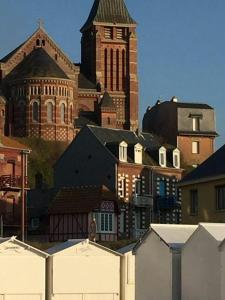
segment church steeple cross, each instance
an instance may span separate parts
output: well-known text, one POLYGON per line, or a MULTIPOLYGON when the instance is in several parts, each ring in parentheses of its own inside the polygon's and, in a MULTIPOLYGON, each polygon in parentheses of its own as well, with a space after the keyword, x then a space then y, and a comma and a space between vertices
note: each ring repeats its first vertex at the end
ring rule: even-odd
POLYGON ((38 20, 38 26, 39 28, 43 28, 44 26, 44 20, 40 18, 38 20))

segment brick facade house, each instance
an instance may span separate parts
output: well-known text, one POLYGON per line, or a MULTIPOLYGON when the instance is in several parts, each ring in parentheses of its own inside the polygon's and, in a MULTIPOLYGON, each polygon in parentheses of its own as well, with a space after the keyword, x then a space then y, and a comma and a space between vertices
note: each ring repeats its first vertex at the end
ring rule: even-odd
POLYGON ((195 167, 199 165, 214 153, 214 142, 216 135, 217 137, 215 122, 215 113, 213 108, 207 104, 197 103, 190 103, 180 102, 175 96, 169 101, 163 101, 165 102, 158 101, 153 107, 149 107, 146 112, 143 119, 143 131, 153 133, 161 137, 164 141, 177 147, 181 152, 181 157, 184 167, 189 166, 195 167))
POLYGON ((169 145, 161 145, 158 139, 151 134, 147 134, 143 133, 139 135, 132 131, 104 128, 89 125, 83 128, 61 157, 57 162, 54 168, 54 185, 57 189, 93 185, 97 186, 104 185, 114 194, 117 200, 119 213, 118 218, 118 238, 139 238, 151 222, 174 223, 180 223, 180 193, 176 189, 176 183, 181 179, 182 173, 182 169, 180 169, 180 153, 178 149, 169 145))
POLYGON ((0 88, 6 99, 6 135, 35 137, 44 139, 70 142, 84 124, 94 124, 117 128, 137 130, 138 126, 138 95, 136 23, 131 17, 123 0, 95 0, 88 18, 81 30, 81 64, 75 63, 68 58, 61 49, 46 32, 41 25, 27 40, 10 53, 0 60, 0 88), (101 107, 101 100, 106 89, 113 100, 113 108, 108 109, 101 107))
POLYGON ((0 143, 0 202, 1 232, 4 236, 15 235, 19 235, 21 238, 22 212, 22 208, 24 212, 24 226, 26 222, 26 212, 25 208, 26 204, 26 193, 28 189, 27 172, 27 160, 30 150, 25 146, 15 140, 12 139, 3 135, 5 119, 5 115, 4 110, 5 100, 3 96, 0 96, 0 143), (22 202, 24 203, 24 207, 22 206, 22 202))

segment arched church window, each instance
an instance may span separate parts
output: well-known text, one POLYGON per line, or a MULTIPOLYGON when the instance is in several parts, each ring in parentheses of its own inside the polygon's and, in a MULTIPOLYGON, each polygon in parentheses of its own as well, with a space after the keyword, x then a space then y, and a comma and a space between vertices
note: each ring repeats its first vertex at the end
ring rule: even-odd
POLYGON ((42 40, 42 46, 45 46, 45 40, 42 40))
POLYGON ((40 40, 38 38, 36 41, 36 46, 40 46, 40 40))
POLYGON ((32 117, 33 121, 38 122, 39 120, 39 106, 37 102, 35 102, 33 103, 32 112, 32 117))
POLYGON ((65 123, 65 117, 66 111, 66 107, 64 103, 62 103, 61 106, 60 110, 61 116, 61 123, 65 123))
POLYGON ((50 102, 48 102, 47 105, 47 121, 48 123, 52 123, 53 121, 53 108, 54 108, 52 103, 50 102))
POLYGON ((107 121, 108 125, 110 125, 111 121, 110 117, 108 117, 107 121))

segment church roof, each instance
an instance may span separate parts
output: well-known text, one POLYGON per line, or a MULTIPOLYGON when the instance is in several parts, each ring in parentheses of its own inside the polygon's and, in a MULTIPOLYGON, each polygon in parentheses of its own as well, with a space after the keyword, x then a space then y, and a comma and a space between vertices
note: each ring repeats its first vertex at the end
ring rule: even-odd
POLYGON ((10 79, 13 78, 23 78, 40 77, 44 77, 59 78, 68 79, 67 75, 65 73, 57 64, 47 53, 43 48, 36 48, 18 65, 12 71, 9 75, 10 79))
POLYGON ((100 103, 100 107, 109 108, 115 108, 112 97, 110 96, 108 92, 105 92, 102 98, 100 103))
POLYGON ((81 32, 82 32, 95 23, 109 23, 116 24, 114 23, 125 24, 136 24, 136 23, 132 18, 129 13, 124 1, 125 0, 95 0, 88 18, 86 22, 82 28, 81 27, 81 32))

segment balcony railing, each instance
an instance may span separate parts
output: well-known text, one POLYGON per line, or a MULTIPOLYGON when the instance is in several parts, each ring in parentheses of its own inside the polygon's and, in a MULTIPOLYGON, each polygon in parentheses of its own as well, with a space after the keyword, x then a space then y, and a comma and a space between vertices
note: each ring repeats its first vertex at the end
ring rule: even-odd
MULTIPOLYGON (((0 177, 0 189, 2 190, 17 189, 21 189, 22 187, 22 178, 21 176, 3 175, 1 176, 0 177)), ((24 188, 27 189, 28 187, 28 182, 27 177, 25 177, 24 182, 24 188)))
POLYGON ((181 203, 177 200, 177 197, 173 196, 160 196, 155 198, 155 209, 158 210, 168 210, 172 209, 179 208, 181 207, 181 203))
POLYGON ((133 197, 133 204, 138 207, 149 207, 153 206, 153 197, 149 195, 141 195, 135 194, 133 197))

